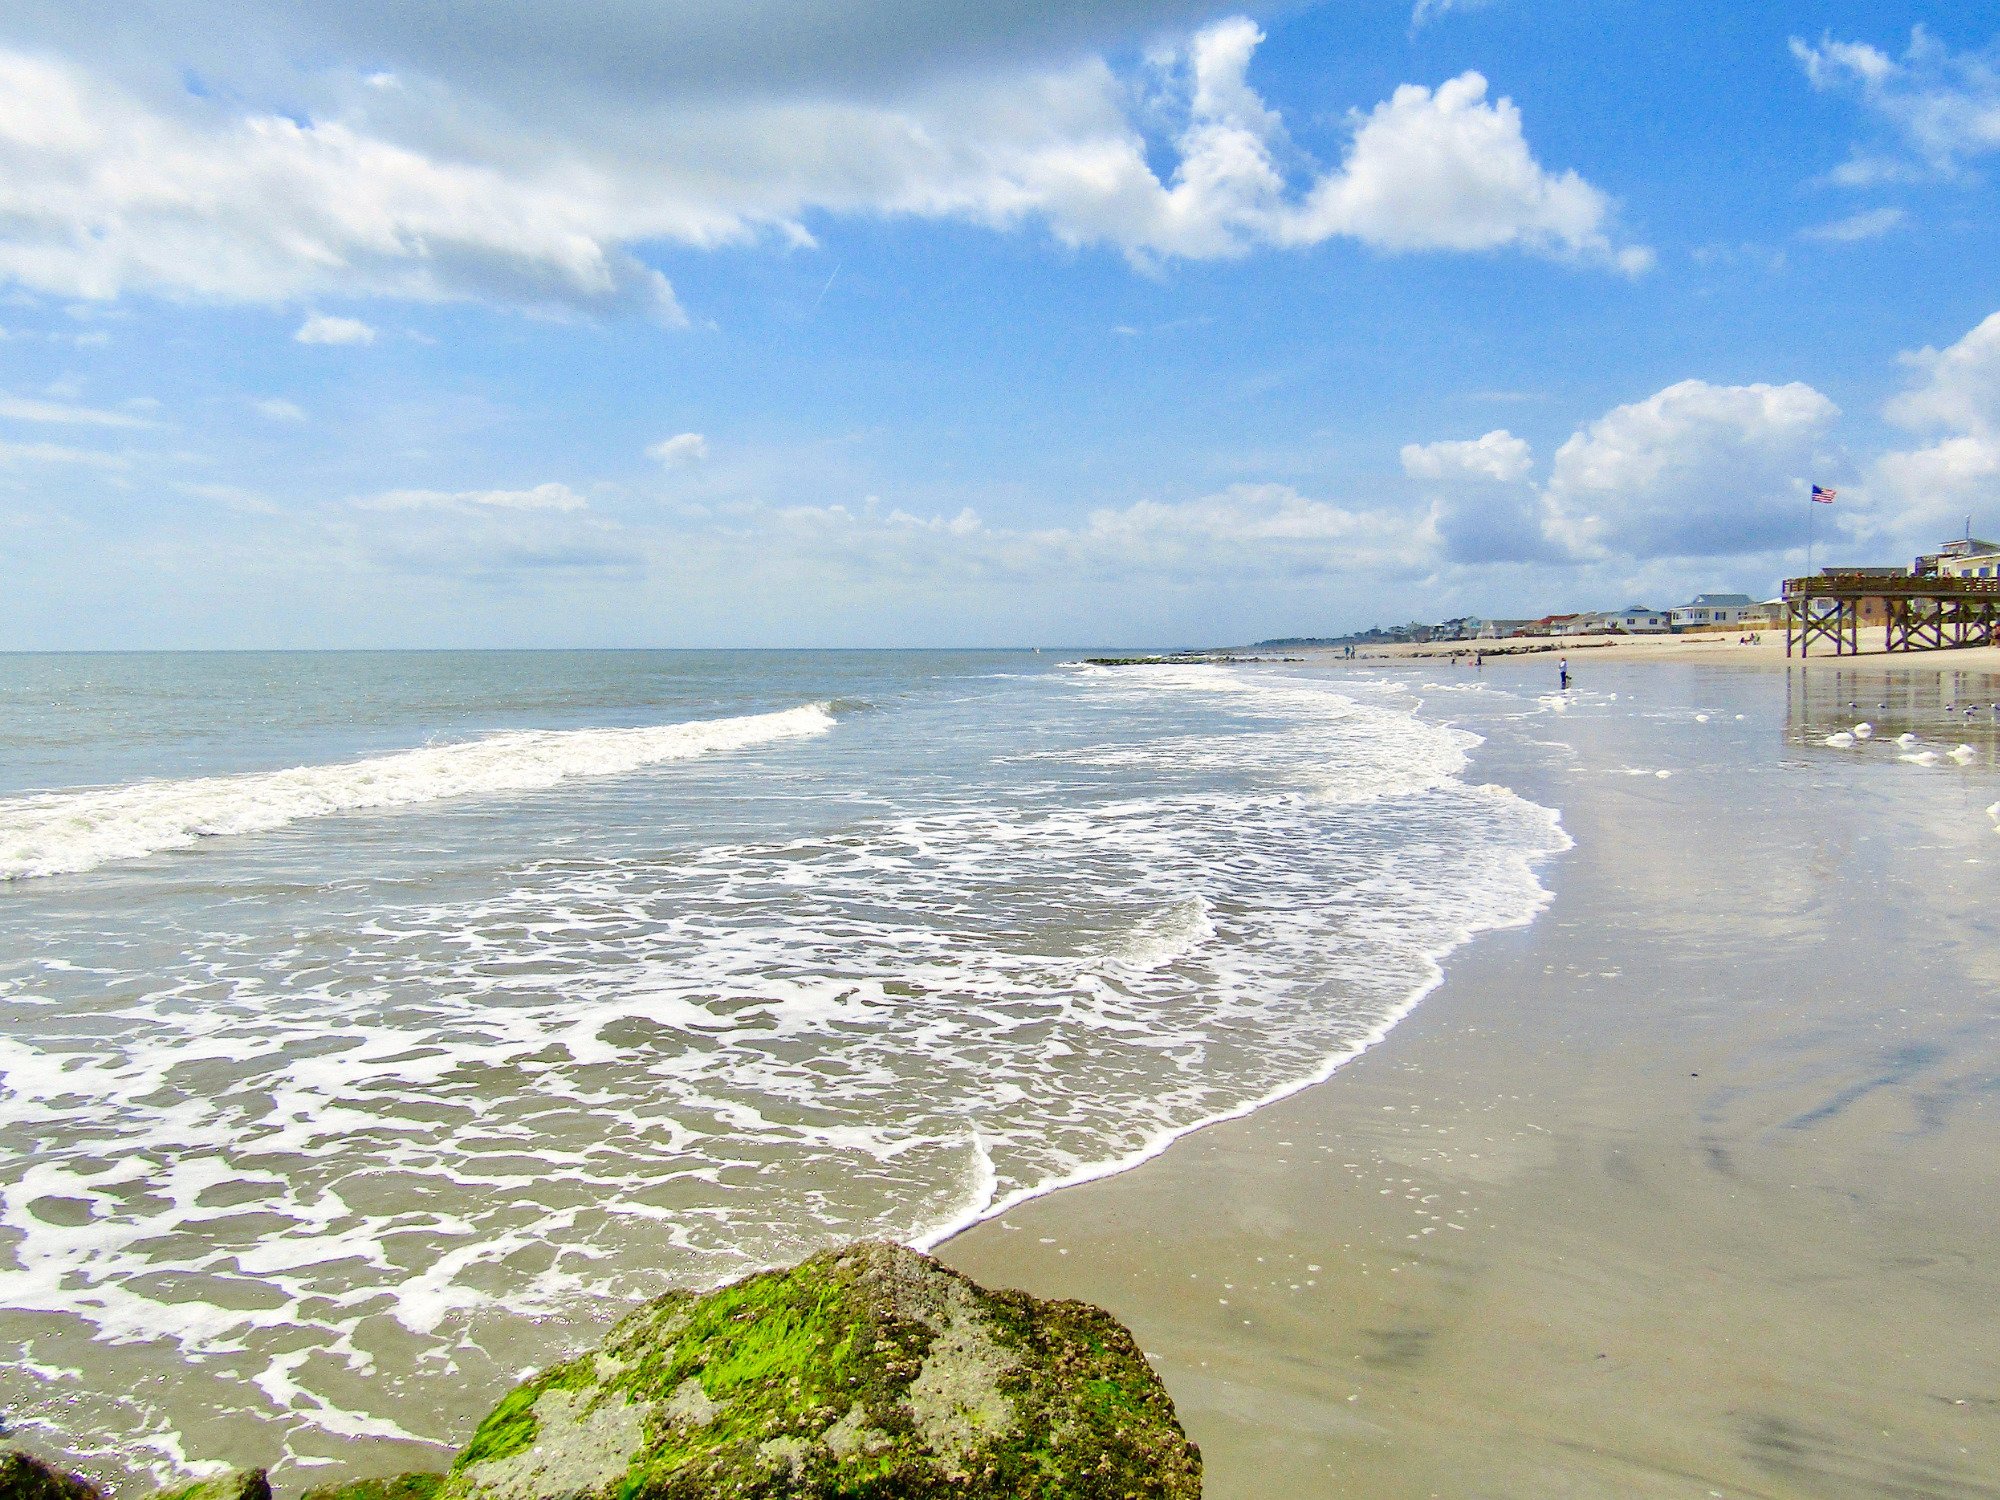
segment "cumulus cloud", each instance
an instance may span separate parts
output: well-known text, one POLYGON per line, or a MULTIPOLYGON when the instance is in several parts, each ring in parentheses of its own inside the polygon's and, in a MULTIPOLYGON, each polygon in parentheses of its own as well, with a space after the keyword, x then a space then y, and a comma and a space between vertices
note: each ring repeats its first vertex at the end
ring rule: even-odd
MULTIPOLYGON (((627 290, 668 316, 679 316, 662 278, 610 250, 577 224, 581 187, 479 161, 446 160, 383 139, 340 119, 298 121, 278 113, 225 114, 214 108, 170 114, 61 61, 0 51, 0 277, 59 295, 103 299, 134 289, 235 300, 283 300, 322 289, 420 298, 491 295, 520 302, 612 299, 627 290)), ((313 316, 299 332, 302 341, 364 342, 352 320, 313 316)))
POLYGON ((1990 519, 2000 505, 2000 312, 1995 312, 1943 351, 1929 347, 1902 356, 1915 378, 1913 386, 1887 403, 1884 415, 1899 426, 1936 440, 1916 448, 1884 452, 1874 464, 1869 491, 1874 528, 1909 545, 1932 546, 1940 535, 1954 533, 1966 514, 1984 512, 1990 519))
POLYGON ((295 341, 306 344, 331 345, 366 345, 375 342, 378 333, 373 327, 358 319, 314 313, 308 316, 294 335, 295 341))
POLYGON ((1550 173, 1535 160, 1527 144, 1518 107, 1504 97, 1488 103, 1486 78, 1470 71, 1432 90, 1409 83, 1365 116, 1356 116, 1352 144, 1340 170, 1321 179, 1298 209, 1284 214, 1284 238, 1300 243, 1345 234, 1382 249, 1490 250, 1510 246, 1610 260, 1627 272, 1644 271, 1653 261, 1644 247, 1614 248, 1606 232, 1611 207, 1605 195, 1572 171, 1550 173))
POLYGON ((1790 544, 1799 527, 1800 506, 1819 445, 1839 410, 1826 396, 1804 383, 1722 386, 1686 379, 1639 402, 1619 406, 1571 436, 1557 451, 1543 496, 1544 528, 1549 537, 1576 557, 1711 557, 1765 551, 1790 544))
POLYGON ((2000 314, 1995 312, 1944 351, 1929 347, 1903 356, 1903 363, 1921 377, 1917 385, 1888 402, 1885 414, 1898 425, 1917 431, 1956 429, 1985 438, 2000 435, 2000 314))
POLYGON ((355 504, 365 509, 388 511, 428 510, 435 509, 568 512, 580 511, 587 507, 587 500, 562 483, 549 482, 524 490, 472 490, 452 492, 418 489, 400 489, 357 500, 355 504))
POLYGON ((235 300, 289 300, 325 293, 431 299, 474 297, 528 307, 644 308, 668 324, 686 321, 669 283, 638 254, 654 244, 707 248, 773 236, 790 245, 812 242, 802 219, 818 212, 956 219, 1004 230, 1038 224, 1067 245, 1106 245, 1138 261, 1225 256, 1346 237, 1385 251, 1517 249, 1641 268, 1647 252, 1613 243, 1608 198, 1572 171, 1545 170, 1528 148, 1519 111, 1472 72, 1431 89, 1413 84, 1349 122, 1350 143, 1338 168, 1313 170, 1247 77, 1262 32, 1235 17, 1200 29, 1162 60, 1165 93, 1141 110, 1138 84, 1095 55, 1003 58, 973 72, 918 71, 866 93, 772 83, 718 91, 630 90, 585 109, 546 108, 521 79, 525 53, 498 74, 425 53, 436 73, 333 68, 268 90, 288 107, 246 107, 247 91, 159 99, 49 54, 0 54, 0 276, 37 290, 100 300, 131 290, 235 300), (288 102, 299 87, 324 102, 301 115, 288 102), (1148 135, 1160 110, 1180 114, 1159 139, 1148 135))
POLYGON ((2000 65, 1992 52, 1953 52, 1918 25, 1899 59, 1869 44, 1826 38, 1816 46, 1793 37, 1790 49, 1816 90, 1853 92, 1887 133, 1887 144, 1858 147, 1850 160, 1834 172, 1835 180, 1853 186, 1923 174, 1957 176, 1967 160, 2000 151, 2000 65))
POLYGON ((653 444, 646 449, 647 455, 663 465, 671 467, 696 463, 708 458, 708 446, 705 438, 701 433, 685 432, 653 444))
POLYGON ((1501 428, 1474 439, 1404 445, 1400 454, 1405 473, 1423 483, 1430 500, 1428 527, 1452 562, 1475 563, 1524 561, 1546 557, 1552 552, 1542 533, 1538 495, 1528 480, 1534 465, 1530 444, 1501 428))
POLYGON ((1422 445, 1406 444, 1400 452, 1405 472, 1415 478, 1436 479, 1481 478, 1503 482, 1515 481, 1524 478, 1533 467, 1532 451, 1528 443, 1503 429, 1492 431, 1477 439, 1440 441, 1422 445))

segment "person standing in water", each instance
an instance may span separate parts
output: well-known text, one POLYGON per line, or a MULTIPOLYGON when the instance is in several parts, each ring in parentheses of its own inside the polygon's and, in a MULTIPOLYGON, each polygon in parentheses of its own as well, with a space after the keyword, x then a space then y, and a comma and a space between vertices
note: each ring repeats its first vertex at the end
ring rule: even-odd
POLYGON ((1559 659, 1559 683, 1561 691, 1567 692, 1570 684, 1570 676, 1566 657, 1559 659))

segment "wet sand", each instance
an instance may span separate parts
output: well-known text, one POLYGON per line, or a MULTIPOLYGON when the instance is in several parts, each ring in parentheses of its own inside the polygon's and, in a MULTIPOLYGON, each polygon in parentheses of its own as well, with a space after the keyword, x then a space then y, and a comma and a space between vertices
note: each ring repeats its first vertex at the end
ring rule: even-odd
MULTIPOLYGON (((943 1257, 985 1281, 1102 1302, 1128 1321, 1156 1362, 1207 1459, 1209 1497, 2000 1496, 2000 942, 1995 935, 1994 731, 1943 711, 1955 694, 2000 701, 2000 682, 1956 654, 1888 664, 1591 664, 1573 708, 1490 723, 1477 772, 1560 808, 1578 847, 1543 870, 1554 903, 1533 928, 1481 938, 1452 959, 1443 985, 1381 1044, 1320 1086, 1254 1116, 1196 1134, 1133 1173, 1041 1198, 946 1244, 943 1257), (1887 736, 1909 727, 1933 744, 1974 743, 1972 767, 1916 767, 1880 741, 1849 753, 1820 745, 1858 699, 1887 736)), ((1540 687, 1546 659, 1487 665, 1495 684, 1540 687)))

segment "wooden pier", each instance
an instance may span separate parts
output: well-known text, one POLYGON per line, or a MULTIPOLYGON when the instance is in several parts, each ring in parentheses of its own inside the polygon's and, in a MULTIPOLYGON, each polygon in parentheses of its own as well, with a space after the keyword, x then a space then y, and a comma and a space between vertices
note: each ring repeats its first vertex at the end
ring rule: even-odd
POLYGON ((1820 575, 1785 580, 1782 597, 1785 606, 1787 655, 1808 656, 1812 642, 1831 644, 1834 656, 1858 655, 1864 611, 1873 613, 1885 628, 1885 650, 1892 652, 1941 649, 1994 644, 2000 637, 2000 578, 1963 578, 1893 575, 1874 570, 1846 573, 1831 568, 1820 575))

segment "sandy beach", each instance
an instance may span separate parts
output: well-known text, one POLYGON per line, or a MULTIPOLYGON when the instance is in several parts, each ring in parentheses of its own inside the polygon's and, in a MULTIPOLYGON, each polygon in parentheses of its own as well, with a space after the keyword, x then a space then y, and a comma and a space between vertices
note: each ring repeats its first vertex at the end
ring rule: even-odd
MULTIPOLYGON (((1625 635, 1522 636, 1493 641, 1462 641, 1378 645, 1359 648, 1356 660, 1382 662, 1462 659, 1465 666, 1476 653, 1490 663, 1510 658, 1573 655, 1579 661, 1711 662, 1738 665, 1782 665, 1787 661, 1785 628, 1764 626, 1673 634, 1625 635)), ((1823 642, 1815 642, 1811 658, 1793 656, 1794 662, 1880 660, 1931 671, 2000 670, 2000 646, 1970 647, 1935 653, 1888 652, 1884 626, 1866 626, 1858 632, 1859 654, 1842 658, 1833 656, 1823 642)), ((1305 648, 1284 653, 1312 660, 1334 660, 1336 653, 1326 648, 1305 648)))
POLYGON ((1483 937, 1452 958, 1442 985, 1379 1045, 1318 1086, 1253 1116, 1198 1133, 1132 1173, 1034 1201, 947 1243, 943 1256, 983 1280, 1102 1302, 1135 1328, 1205 1453, 1210 1497, 2000 1496, 2000 1179, 2000 1033, 1995 1007, 1993 718, 1943 706, 2000 696, 1989 651, 1786 666, 1768 631, 1762 648, 1637 640, 1596 654, 1570 646, 1580 690, 1556 711, 1550 659, 1488 660, 1483 695, 1465 669, 1427 663, 1428 709, 1487 735, 1474 772, 1559 809, 1577 846, 1542 871, 1554 901, 1533 927, 1483 937), (1916 765, 1889 738, 1905 731, 1931 746, 1972 745, 1971 764, 1916 765), (1823 737, 1866 716, 1878 735, 1844 751, 1823 737), (1491 710, 1502 689, 1521 693, 1517 712, 1491 710))

